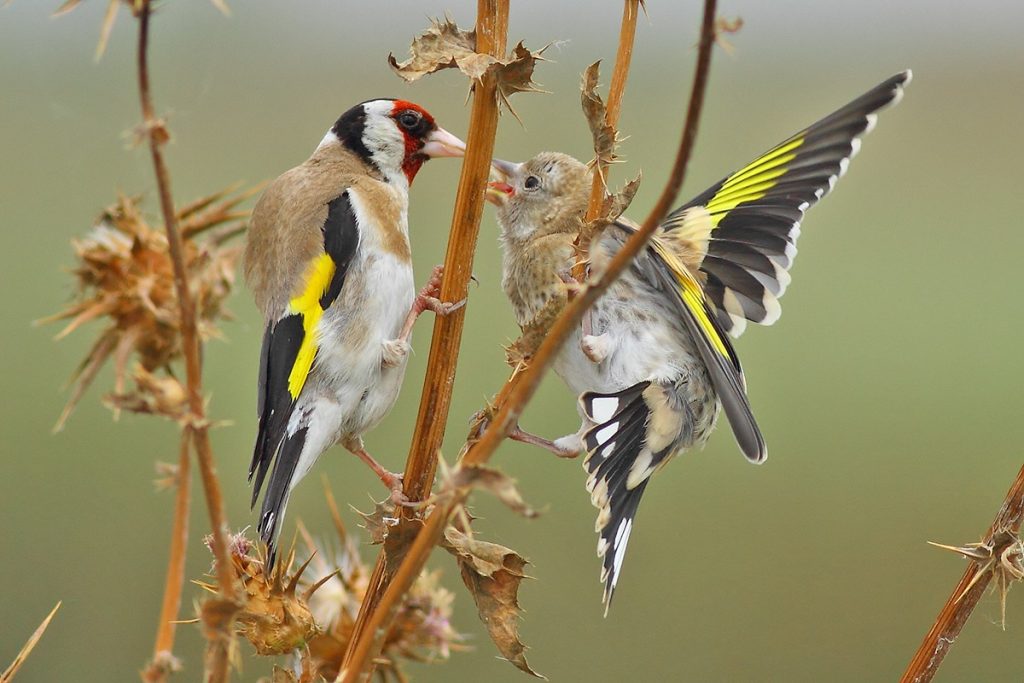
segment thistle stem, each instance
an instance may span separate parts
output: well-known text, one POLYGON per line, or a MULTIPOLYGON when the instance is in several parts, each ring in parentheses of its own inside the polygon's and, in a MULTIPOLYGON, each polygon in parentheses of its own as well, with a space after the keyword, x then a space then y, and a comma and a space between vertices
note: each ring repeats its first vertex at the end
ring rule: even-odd
MULTIPOLYGON (((441 301, 459 301, 467 297, 478 236, 498 119, 497 85, 494 75, 487 75, 475 85, 466 150, 457 191, 441 289, 441 301)), ((462 307, 448 316, 436 316, 419 410, 403 479, 406 498, 415 501, 423 500, 432 488, 451 403, 466 307, 462 307)), ((349 642, 349 646, 337 680, 354 681, 359 674, 369 678, 374 653, 379 652, 380 643, 370 635, 383 633, 379 627, 367 632, 367 625, 377 613, 379 600, 388 588, 395 568, 382 549, 374 569, 349 642)), ((479 0, 476 30, 476 51, 502 58, 505 52, 509 9, 509 0, 479 0)))
POLYGON ((180 607, 184 581, 189 524, 191 468, 190 435, 183 429, 180 440, 179 457, 176 474, 176 493, 165 585, 154 650, 153 659, 142 673, 144 683, 163 683, 167 678, 174 645, 176 622, 180 607))
MULTIPOLYGON (((228 550, 228 526, 211 446, 203 396, 199 337, 197 328, 195 304, 188 283, 181 236, 178 228, 171 191, 170 179, 161 150, 165 130, 155 115, 151 95, 148 65, 148 46, 151 0, 138 0, 136 7, 139 23, 137 58, 139 94, 144 128, 152 158, 171 259, 173 264, 175 289, 179 306, 181 338, 185 363, 189 406, 192 413, 190 423, 182 432, 191 435, 196 453, 211 524, 212 544, 221 599, 228 603, 235 602, 235 578, 228 550)), ((227 680, 229 673, 229 654, 232 638, 230 618, 222 621, 217 632, 209 638, 206 680, 213 683, 227 680)))
MULTIPOLYGON (((986 590, 993 577, 991 570, 983 572, 978 563, 972 562, 943 606, 900 680, 903 683, 927 683, 932 680, 942 662, 986 590)), ((992 547, 994 556, 998 556, 1002 549, 995 542, 997 537, 1005 540, 1018 538, 1024 518, 1024 466, 1022 466, 1010 488, 1001 507, 984 538, 981 544, 992 547)))

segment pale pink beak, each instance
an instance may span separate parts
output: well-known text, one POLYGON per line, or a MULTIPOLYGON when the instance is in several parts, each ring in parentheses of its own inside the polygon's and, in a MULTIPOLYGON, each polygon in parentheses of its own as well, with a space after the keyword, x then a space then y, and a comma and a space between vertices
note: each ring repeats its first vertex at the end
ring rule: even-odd
POLYGON ((506 161, 499 159, 491 159, 491 165, 501 176, 504 181, 514 181, 520 174, 522 164, 506 161))
POLYGON ((460 157, 464 156, 465 150, 465 143, 454 135, 441 128, 437 128, 427 137, 425 145, 420 149, 420 153, 430 158, 441 157, 460 157))

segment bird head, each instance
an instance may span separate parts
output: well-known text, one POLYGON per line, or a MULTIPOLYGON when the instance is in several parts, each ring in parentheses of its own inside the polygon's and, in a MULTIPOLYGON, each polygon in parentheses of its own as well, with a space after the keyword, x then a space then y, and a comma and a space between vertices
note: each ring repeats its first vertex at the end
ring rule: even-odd
POLYGON ((543 152, 525 162, 515 163, 496 159, 492 161, 492 167, 499 179, 488 184, 487 199, 497 207, 497 215, 504 239, 526 241, 551 233, 577 231, 587 206, 591 176, 586 165, 563 153, 543 152))
POLYGON ((336 140, 383 174, 388 181, 404 178, 410 185, 424 161, 436 157, 462 157, 466 146, 461 140, 438 126, 431 115, 419 105, 404 100, 376 99, 358 104, 344 113, 333 126, 322 144, 336 140))

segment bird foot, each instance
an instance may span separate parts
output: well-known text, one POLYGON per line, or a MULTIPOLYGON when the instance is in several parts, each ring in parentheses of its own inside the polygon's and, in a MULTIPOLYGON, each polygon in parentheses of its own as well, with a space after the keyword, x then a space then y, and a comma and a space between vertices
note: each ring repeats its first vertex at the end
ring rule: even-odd
POLYGON ((418 295, 416 304, 420 313, 428 309, 438 315, 445 316, 463 307, 467 302, 469 298, 464 298, 457 302, 442 302, 437 297, 418 295))
POLYGON ((412 507, 417 504, 410 500, 405 494, 403 488, 403 474, 383 470, 379 475, 381 480, 390 491, 389 500, 397 506, 412 507))
POLYGON ((457 302, 443 302, 439 299, 444 270, 444 265, 438 265, 433 268, 431 275, 426 284, 417 295, 414 305, 417 315, 428 309, 438 315, 447 315, 465 305, 467 298, 457 302))
POLYGON ((600 363, 608 357, 611 345, 607 333, 599 335, 592 335, 586 334, 581 337, 580 346, 585 356, 594 363, 600 363))
POLYGON ((381 363, 383 367, 390 368, 396 367, 405 361, 411 349, 411 345, 404 339, 400 339, 387 340, 382 343, 382 358, 381 363))

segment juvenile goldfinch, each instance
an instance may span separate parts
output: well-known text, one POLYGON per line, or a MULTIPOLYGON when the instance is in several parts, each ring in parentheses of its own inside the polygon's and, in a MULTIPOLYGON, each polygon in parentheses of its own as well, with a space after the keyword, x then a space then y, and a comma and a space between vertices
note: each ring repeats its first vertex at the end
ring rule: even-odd
POLYGON ((248 476, 253 483, 253 506, 273 462, 257 529, 268 546, 270 567, 290 492, 323 452, 337 442, 366 462, 396 496, 400 491, 400 477, 385 470, 365 450, 361 436, 379 422, 395 403, 403 378, 414 319, 426 308, 443 314, 453 307, 438 302, 439 268, 419 296, 415 291, 407 224, 408 188, 423 163, 431 157, 459 157, 465 152, 462 141, 437 126, 430 114, 413 102, 379 98, 356 105, 338 119, 308 160, 274 180, 258 200, 252 215, 245 255, 245 277, 265 320, 258 381, 258 434, 248 476))
MULTIPOLYGON (((552 442, 514 429, 513 438, 548 447, 560 455, 586 451, 587 488, 599 513, 596 524, 606 610, 617 584, 637 508, 650 477, 678 452, 706 442, 722 405, 742 452, 751 462, 763 463, 768 452, 751 410, 740 363, 727 334, 738 338, 748 321, 768 325, 778 320, 804 212, 832 188, 860 147, 860 138, 874 126, 877 110, 898 101, 912 74, 908 71, 891 78, 839 110, 784 141, 671 213, 633 264, 599 300, 554 363, 554 370, 577 395, 583 424, 579 432, 552 442)), ((564 154, 545 152, 522 164, 493 161, 503 181, 490 183, 488 197, 496 206, 504 258, 502 285, 521 327, 529 327, 552 300, 564 300, 576 253, 573 246, 588 202, 590 175, 585 165, 564 154)), ((589 252, 589 275, 599 274, 638 226, 622 217, 594 237, 589 252)))

